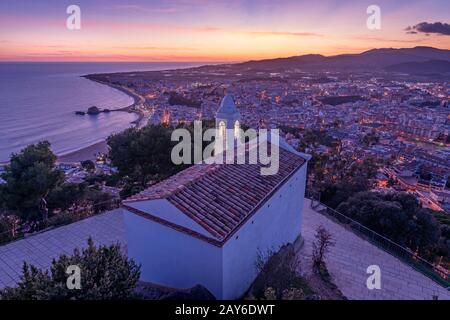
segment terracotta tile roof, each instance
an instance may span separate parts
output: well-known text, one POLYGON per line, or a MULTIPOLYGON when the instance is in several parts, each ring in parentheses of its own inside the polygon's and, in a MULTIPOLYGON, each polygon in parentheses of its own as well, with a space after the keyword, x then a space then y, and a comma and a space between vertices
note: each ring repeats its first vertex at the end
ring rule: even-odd
POLYGON ((124 201, 125 205, 131 202, 159 199, 166 199, 174 205, 182 212, 205 229, 216 239, 223 241, 229 236, 267 200, 270 195, 293 173, 306 162, 304 158, 280 147, 280 153, 279 172, 274 175, 262 176, 260 170, 263 164, 218 164, 208 165, 203 163, 194 165, 124 201))
POLYGON ((124 202, 140 201, 166 198, 169 195, 184 187, 188 184, 200 178, 204 175, 219 168, 220 165, 209 165, 203 163, 192 166, 160 182, 155 184, 141 192, 126 199, 124 202))

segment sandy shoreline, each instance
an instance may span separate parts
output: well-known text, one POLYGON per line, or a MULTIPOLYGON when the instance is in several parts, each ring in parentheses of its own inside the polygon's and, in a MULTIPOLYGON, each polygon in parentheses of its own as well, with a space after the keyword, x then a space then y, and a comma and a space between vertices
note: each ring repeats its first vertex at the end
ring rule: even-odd
MULTIPOLYGON (((75 163, 80 162, 86 160, 95 160, 98 153, 108 153, 109 149, 105 139, 98 142, 79 149, 75 151, 64 154, 57 155, 57 163, 75 163)), ((143 97, 128 89, 124 87, 111 84, 104 82, 99 81, 95 79, 91 79, 87 76, 83 76, 85 78, 98 83, 109 86, 124 93, 133 98, 134 102, 130 105, 122 108, 111 110, 111 112, 131 112, 135 113, 139 117, 130 123, 138 127, 142 126, 142 122, 144 119, 144 115, 140 112, 133 109, 137 105, 141 105, 146 101, 143 97)), ((4 166, 10 163, 7 161, 5 162, 0 162, 0 166, 4 166)))
MULTIPOLYGON (((95 160, 98 153, 109 153, 109 149, 106 139, 90 145, 79 149, 74 151, 59 155, 57 153, 57 158, 56 163, 77 163, 86 160, 95 160)), ((9 164, 9 160, 5 162, 0 162, 0 166, 5 166, 9 164)))
MULTIPOLYGON (((108 153, 109 148, 105 140, 98 142, 75 151, 62 155, 58 155, 57 160, 58 163, 74 163, 86 160, 95 160, 98 153, 108 153)), ((134 102, 130 105, 122 108, 111 110, 111 112, 132 112, 138 115, 137 119, 130 123, 139 126, 144 117, 142 113, 132 110, 137 105, 143 104, 146 101, 143 97, 128 89, 124 87, 115 85, 100 81, 84 76, 85 78, 99 83, 105 85, 107 85, 128 95, 132 97, 134 102)))
POLYGON ((94 144, 66 154, 58 156, 57 161, 59 163, 73 163, 82 161, 87 160, 95 160, 98 153, 108 153, 109 149, 105 139, 94 144))

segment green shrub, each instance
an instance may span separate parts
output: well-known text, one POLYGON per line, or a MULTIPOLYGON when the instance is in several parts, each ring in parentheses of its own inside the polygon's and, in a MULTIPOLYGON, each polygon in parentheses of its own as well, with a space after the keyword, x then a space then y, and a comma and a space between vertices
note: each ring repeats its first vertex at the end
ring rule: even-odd
POLYGON ((21 280, 16 287, 10 287, 0 290, 0 299, 7 300, 50 300, 54 299, 75 300, 132 299, 135 287, 140 275, 140 268, 133 260, 129 260, 123 253, 119 244, 108 246, 94 247, 93 240, 89 239, 87 248, 81 251, 76 249, 71 256, 62 255, 57 259, 53 261, 49 271, 40 269, 32 265, 24 264, 21 280), (78 266, 80 269, 81 289, 69 289, 67 285, 68 277, 67 270, 68 266, 78 266))

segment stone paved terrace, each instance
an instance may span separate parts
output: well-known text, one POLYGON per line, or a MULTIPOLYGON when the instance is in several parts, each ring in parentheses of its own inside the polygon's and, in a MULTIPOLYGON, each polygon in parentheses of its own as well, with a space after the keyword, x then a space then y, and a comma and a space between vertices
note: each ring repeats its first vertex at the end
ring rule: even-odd
MULTIPOLYGON (((312 245, 317 226, 322 225, 331 233, 336 244, 331 247, 326 259, 327 266, 335 284, 348 299, 400 299, 431 300, 435 294, 441 300, 450 300, 450 292, 427 277, 393 256, 357 236, 352 232, 310 208, 310 200, 305 199, 302 232, 305 242, 300 252, 309 262, 312 250, 312 245), (369 290, 366 286, 367 275, 366 270, 369 265, 379 265, 381 272, 381 289, 369 290)), ((306 260, 301 259, 301 263, 306 260)))
POLYGON ((106 213, 89 218, 45 232, 28 237, 0 247, 0 288, 14 285, 19 279, 19 275, 22 269, 23 261, 30 263, 42 268, 47 268, 51 265, 52 259, 57 257, 62 254, 72 254, 74 249, 87 246, 87 239, 91 236, 96 244, 110 244, 120 242, 123 246, 125 237, 124 230, 124 226, 122 213, 120 208, 106 213))
MULTIPOLYGON (((316 227, 322 225, 331 232, 336 243, 330 250, 327 261, 328 268, 336 284, 348 299, 432 299, 433 294, 442 299, 450 300, 450 293, 428 278, 387 253, 358 237, 351 232, 310 208, 310 201, 305 200, 302 233, 306 244, 301 250, 303 267, 305 261, 309 261, 316 227), (365 285, 367 277, 366 271, 367 265, 378 264, 381 269, 381 290, 368 290, 365 285)), ((70 254, 75 247, 86 247, 87 238, 91 235, 96 244, 108 244, 119 242, 126 248, 123 219, 120 209, 113 211, 78 222, 29 237, 0 247, 0 287, 11 286, 19 279, 22 264, 24 260, 43 268, 50 266, 52 259, 63 253, 70 254)))

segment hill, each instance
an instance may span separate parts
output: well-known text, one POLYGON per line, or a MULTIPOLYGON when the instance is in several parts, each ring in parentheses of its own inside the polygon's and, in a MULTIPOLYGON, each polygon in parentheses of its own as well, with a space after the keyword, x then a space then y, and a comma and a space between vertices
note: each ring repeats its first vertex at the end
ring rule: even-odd
POLYGON ((333 56, 311 55, 296 56, 284 58, 270 59, 240 63, 234 65, 235 67, 242 68, 249 70, 276 70, 299 69, 305 71, 336 71, 375 70, 389 70, 390 66, 408 63, 427 63, 420 66, 425 72, 428 67, 434 70, 436 67, 436 61, 450 62, 450 50, 439 49, 430 47, 415 47, 409 48, 394 49, 390 48, 374 49, 357 54, 346 54, 333 56))

